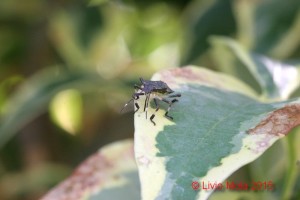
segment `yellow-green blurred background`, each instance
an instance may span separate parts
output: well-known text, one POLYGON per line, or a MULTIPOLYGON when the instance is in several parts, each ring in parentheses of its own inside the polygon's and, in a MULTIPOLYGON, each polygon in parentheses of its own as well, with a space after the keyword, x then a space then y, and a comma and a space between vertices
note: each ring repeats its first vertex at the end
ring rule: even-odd
POLYGON ((0 0, 0 7, 0 141, 0 199, 37 199, 69 174, 71 170, 91 154, 104 145, 117 140, 133 137, 133 116, 131 111, 120 114, 120 109, 130 99, 133 85, 141 77, 148 80, 156 71, 191 64, 196 64, 237 76, 260 92, 258 85, 247 71, 241 74, 239 69, 230 69, 216 61, 211 51, 214 47, 209 38, 214 35, 228 36, 236 40, 247 50, 292 63, 300 63, 300 0, 264 0, 260 1, 242 0, 120 0, 26 0, 0 0))

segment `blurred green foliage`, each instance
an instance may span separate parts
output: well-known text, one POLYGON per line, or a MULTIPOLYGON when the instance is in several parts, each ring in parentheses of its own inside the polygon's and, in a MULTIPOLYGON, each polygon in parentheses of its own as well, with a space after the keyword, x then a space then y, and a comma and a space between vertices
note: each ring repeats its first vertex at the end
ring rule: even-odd
POLYGON ((26 4, 17 0, 0 0, 0 142, 1 146, 0 159, 0 199, 33 199, 46 191, 59 180, 55 177, 51 180, 43 181, 36 187, 28 187, 12 192, 5 189, 13 187, 26 174, 36 167, 43 166, 52 173, 62 173, 75 166, 86 157, 104 144, 124 138, 133 137, 133 120, 131 113, 120 115, 119 110, 130 96, 132 85, 139 77, 150 78, 152 74, 159 70, 187 64, 197 64, 228 73, 238 77, 253 87, 258 92, 262 92, 253 76, 247 69, 234 66, 228 67, 221 62, 222 54, 215 54, 216 46, 211 36, 218 35, 231 37, 247 51, 261 54, 290 63, 300 63, 300 0, 270 0, 256 1, 204 0, 176 1, 168 0, 142 1, 126 0, 122 1, 110 0, 92 0, 88 1, 70 0, 27 0, 26 4), (57 102, 57 95, 70 89, 76 92, 75 101, 72 95, 57 102), (53 99, 60 105, 68 104, 68 111, 63 111, 65 118, 58 121, 63 109, 53 106, 53 99), (75 128, 76 136, 68 134, 64 119, 75 128), (74 108, 79 117, 72 118, 74 108), (9 176, 14 177, 15 182, 6 180, 9 176), (54 163, 61 167, 52 167, 54 163))

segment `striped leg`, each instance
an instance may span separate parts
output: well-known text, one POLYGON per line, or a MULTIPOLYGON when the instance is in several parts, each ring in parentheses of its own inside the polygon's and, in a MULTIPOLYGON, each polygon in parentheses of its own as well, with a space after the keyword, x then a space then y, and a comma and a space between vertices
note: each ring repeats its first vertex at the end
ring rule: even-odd
POLYGON ((156 107, 155 113, 153 113, 150 118, 150 120, 155 126, 156 124, 153 120, 153 119, 155 116, 155 114, 159 109, 159 104, 158 106, 157 99, 155 98, 153 99, 156 107))
MULTIPOLYGON (((129 100, 123 107, 120 112, 122 112, 123 111, 125 107, 127 107, 130 102, 134 100, 138 100, 139 98, 139 96, 144 95, 146 94, 144 93, 135 93, 132 95, 132 99, 129 100)), ((135 106, 137 109, 135 112, 138 110, 139 110, 139 106, 136 102, 135 105, 135 106)))
POLYGON ((146 120, 147 118, 147 113, 148 107, 150 96, 150 94, 147 94, 146 97, 144 107, 144 112, 146 112, 146 120))
POLYGON ((168 108, 165 114, 165 116, 169 119, 173 120, 173 117, 169 116, 168 113, 170 111, 172 104, 178 101, 177 99, 174 99, 170 101, 164 98, 162 98, 162 101, 167 102, 165 103, 169 104, 168 108))

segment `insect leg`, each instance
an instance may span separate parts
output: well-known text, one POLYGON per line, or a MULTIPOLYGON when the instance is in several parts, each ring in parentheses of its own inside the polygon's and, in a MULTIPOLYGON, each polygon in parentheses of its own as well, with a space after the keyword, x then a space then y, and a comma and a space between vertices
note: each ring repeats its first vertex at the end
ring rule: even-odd
MULTIPOLYGON (((127 107, 130 102, 134 100, 138 100, 139 98, 139 96, 144 95, 146 94, 144 93, 135 93, 132 95, 132 99, 129 100, 123 107, 120 112, 122 112, 123 111, 125 107, 127 107)), ((135 105, 137 108, 137 110, 135 112, 139 109, 139 105, 138 107, 136 102, 135 105)))
POLYGON ((144 112, 146 112, 146 120, 147 118, 147 111, 149 102, 150 94, 147 94, 146 97, 144 107, 144 112))
POLYGON ((179 93, 177 94, 172 94, 167 97, 171 98, 181 97, 181 94, 179 93))
POLYGON ((146 106, 148 95, 146 95, 144 106, 144 113, 146 110, 146 106))
MULTIPOLYGON (((144 93, 135 93, 134 95, 133 93, 133 98, 134 100, 138 100, 139 98, 139 96, 144 95, 146 94, 144 93)), ((134 104, 137 109, 134 111, 134 113, 138 111, 140 107, 139 107, 138 103, 136 103, 134 104)))
POLYGON ((135 107, 137 108, 134 112, 134 113, 138 111, 140 107, 139 107, 138 103, 135 103, 135 107))
POLYGON ((135 93, 132 95, 132 99, 137 100, 140 98, 138 97, 146 94, 142 92, 140 93, 135 93))
POLYGON ((170 101, 164 98, 161 99, 161 100, 167 103, 168 104, 169 104, 168 108, 165 114, 166 117, 172 120, 173 120, 173 117, 169 116, 168 113, 171 108, 172 104, 178 101, 177 99, 174 99, 170 101))
POLYGON ((135 84, 134 87, 136 89, 142 90, 143 89, 139 86, 135 84))
POLYGON ((155 98, 153 99, 156 107, 155 113, 153 113, 150 118, 150 120, 155 126, 156 124, 153 120, 153 119, 155 116, 155 114, 159 109, 159 104, 158 106, 157 99, 155 98))

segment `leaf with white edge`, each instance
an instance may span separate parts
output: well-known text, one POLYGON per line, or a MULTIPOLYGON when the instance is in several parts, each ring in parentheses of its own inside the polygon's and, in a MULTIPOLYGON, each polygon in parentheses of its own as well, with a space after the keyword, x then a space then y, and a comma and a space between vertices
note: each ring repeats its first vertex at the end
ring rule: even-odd
POLYGON ((227 72, 229 71, 238 77, 240 76, 238 70, 240 68, 245 68, 249 70, 249 71, 259 84, 262 90, 264 95, 268 98, 281 99, 286 100, 300 85, 300 68, 296 66, 289 64, 273 60, 265 56, 249 52, 242 47, 234 40, 229 38, 223 37, 219 37, 215 36, 210 38, 210 42, 213 47, 214 59, 218 64, 221 68, 225 68, 227 72))
POLYGON ((42 198, 41 200, 54 200, 77 199, 77 200, 86 199, 94 200, 99 199, 133 199, 131 200, 140 199, 140 190, 137 170, 133 152, 133 144, 132 140, 125 140, 110 144, 102 148, 96 153, 91 156, 78 167, 69 178, 61 183, 42 198))
MULTIPOLYGON (((265 56, 260 55, 252 53, 251 56, 258 70, 253 75, 259 79, 263 80, 267 75, 271 81, 273 85, 272 87, 274 95, 274 97, 278 96, 282 99, 284 100, 289 98, 292 93, 300 86, 300 68, 297 66, 273 60, 265 56)), ((272 98, 272 94, 271 92, 271 96, 272 98)))
MULTIPOLYGON (((191 186, 192 181, 198 181, 222 183, 228 176, 241 167, 257 158, 277 140, 285 135, 294 127, 300 124, 300 100, 289 101, 269 104, 260 102, 251 89, 238 80, 226 75, 210 71, 206 69, 193 67, 187 67, 179 69, 174 69, 155 74, 151 80, 163 80, 174 90, 183 94, 172 108, 169 114, 175 118, 173 122, 164 117, 165 110, 161 109, 155 114, 156 127, 145 117, 145 113, 139 111, 135 115, 135 155, 139 170, 141 189, 143 199, 207 199, 214 190, 193 190, 191 186)), ((154 113, 154 108, 149 108, 148 113, 154 113)), ((142 98, 139 103, 143 102, 142 98)))

